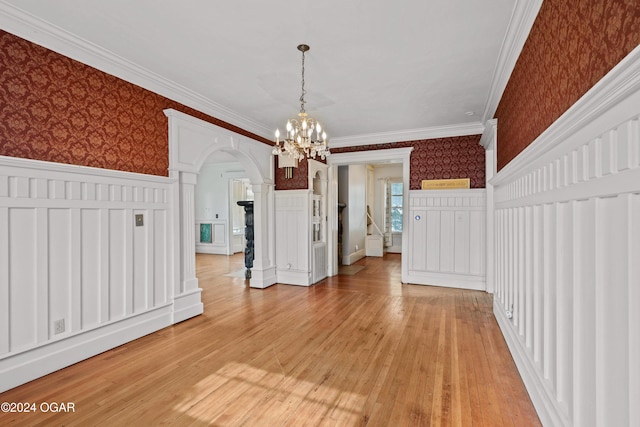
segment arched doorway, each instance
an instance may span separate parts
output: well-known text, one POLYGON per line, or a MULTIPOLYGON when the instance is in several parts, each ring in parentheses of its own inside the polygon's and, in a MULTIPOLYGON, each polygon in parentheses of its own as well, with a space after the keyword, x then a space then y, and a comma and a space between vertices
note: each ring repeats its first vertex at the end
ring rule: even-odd
POLYGON ((172 109, 167 109, 164 114, 169 118, 169 176, 175 180, 172 196, 173 214, 173 232, 171 237, 175 251, 173 259, 174 270, 174 323, 202 313, 201 290, 198 286, 198 280, 195 274, 195 235, 194 196, 197 177, 206 159, 217 152, 227 152, 243 166, 250 181, 254 196, 254 212, 255 256, 250 286, 256 288, 264 288, 276 283, 274 256, 275 249, 273 208, 274 188, 274 173, 271 148, 267 145, 172 109))

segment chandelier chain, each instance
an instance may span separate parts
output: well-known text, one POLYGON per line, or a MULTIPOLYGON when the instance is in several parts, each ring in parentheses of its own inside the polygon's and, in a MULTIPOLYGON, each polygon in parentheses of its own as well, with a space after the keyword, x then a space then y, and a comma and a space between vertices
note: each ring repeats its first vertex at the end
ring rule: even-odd
POLYGON ((304 98, 304 97, 306 93, 305 86, 305 53, 306 52, 302 51, 302 82, 301 86, 302 88, 300 100, 301 104, 301 112, 304 113, 306 112, 304 106, 306 102, 304 98))

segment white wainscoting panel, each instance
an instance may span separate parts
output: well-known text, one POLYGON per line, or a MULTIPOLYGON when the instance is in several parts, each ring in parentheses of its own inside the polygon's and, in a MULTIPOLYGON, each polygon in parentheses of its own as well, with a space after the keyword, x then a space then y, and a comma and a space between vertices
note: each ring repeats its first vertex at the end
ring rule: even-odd
POLYGON ((282 190, 275 192, 275 214, 276 222, 275 226, 276 246, 276 274, 278 283, 308 286, 313 284, 311 256, 311 190, 282 190))
POLYGON ((495 277, 494 312, 543 424, 571 426, 621 426, 640 425, 640 259, 640 63, 636 60, 634 78, 623 78, 620 85, 590 93, 519 156, 492 179, 495 189, 495 277))
POLYGON ((172 250, 168 241, 171 212, 171 180, 167 178, 4 157, 0 157, 0 392, 171 324, 172 250), (136 227, 135 215, 142 215, 144 224, 136 227))
POLYGON ((409 192, 408 231, 405 235, 408 240, 408 283, 485 290, 485 214, 486 206, 484 189, 472 189, 470 190, 413 190, 409 192))
POLYGON ((195 241, 196 253, 216 254, 225 255, 232 255, 228 239, 228 223, 226 219, 224 220, 196 220, 195 225, 195 241), (211 224, 211 234, 212 240, 210 243, 200 241, 200 224, 211 224))

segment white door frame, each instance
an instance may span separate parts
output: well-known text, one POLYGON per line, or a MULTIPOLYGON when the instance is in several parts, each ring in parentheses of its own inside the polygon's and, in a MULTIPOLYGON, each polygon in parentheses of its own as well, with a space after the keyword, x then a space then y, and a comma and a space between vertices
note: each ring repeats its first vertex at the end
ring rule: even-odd
MULTIPOLYGON (((354 164, 369 164, 402 163, 403 167, 403 213, 408 211, 408 194, 410 183, 410 157, 413 147, 386 149, 333 154, 326 159, 329 166, 328 205, 328 234, 327 238, 328 250, 328 272, 330 276, 336 275, 338 271, 337 246, 338 218, 338 167, 354 164)), ((402 282, 406 283, 408 272, 407 258, 405 255, 408 250, 408 239, 402 238, 402 256, 401 260, 402 272, 402 282)), ((403 230, 407 230, 407 216, 403 214, 403 230)))

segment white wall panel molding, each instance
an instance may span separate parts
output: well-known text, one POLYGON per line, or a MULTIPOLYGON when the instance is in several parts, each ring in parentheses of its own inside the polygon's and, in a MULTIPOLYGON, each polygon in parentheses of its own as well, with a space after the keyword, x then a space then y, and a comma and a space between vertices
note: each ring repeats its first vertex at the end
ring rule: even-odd
POLYGON ((640 409, 633 403, 640 399, 640 370, 636 361, 640 359, 639 305, 640 212, 640 49, 636 49, 575 105, 491 181, 495 186, 495 277, 494 312, 543 424, 571 426, 609 425, 637 425, 640 421, 640 409))
POLYGON ((470 190, 409 190, 408 228, 407 237, 409 249, 407 253, 408 275, 407 283, 422 284, 482 290, 486 290, 485 261, 486 193, 484 189, 470 190))
POLYGON ((199 253, 214 254, 227 255, 231 255, 228 239, 229 234, 228 231, 228 220, 195 220, 196 252, 199 253), (200 239, 200 228, 201 224, 209 224, 211 227, 211 242, 202 242, 200 239))
POLYGON ((312 190, 281 190, 275 192, 276 266, 277 283, 307 286, 312 285, 311 238, 311 214, 312 190))
POLYGON ((171 324, 173 269, 170 240, 172 220, 172 179, 14 158, 0 157, 0 391, 12 387, 106 350, 111 342, 124 343, 127 336, 136 337, 171 324), (116 322, 122 337, 109 336, 116 322), (141 215, 143 224, 136 226, 136 215, 141 215), (81 351, 68 351, 72 348, 82 347, 81 351))

